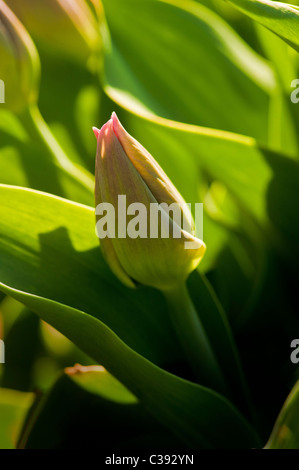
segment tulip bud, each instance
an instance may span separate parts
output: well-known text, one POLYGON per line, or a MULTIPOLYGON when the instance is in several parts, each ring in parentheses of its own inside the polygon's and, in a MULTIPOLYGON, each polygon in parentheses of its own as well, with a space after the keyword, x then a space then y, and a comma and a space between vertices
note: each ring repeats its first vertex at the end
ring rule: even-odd
POLYGON ((15 112, 21 112, 27 107, 37 102, 40 71, 40 67, 38 55, 35 46, 27 32, 23 26, 13 13, 2 0, 0 0, 0 78, 3 82, 5 86, 5 107, 15 112))
MULTIPOLYGON (((8 5, 12 9, 28 30, 37 44, 59 56, 69 57, 77 62, 86 64, 93 53, 99 50, 100 46, 100 36, 99 27, 95 16, 84 0, 7 0, 8 5)), ((102 5, 99 3, 98 11, 102 5)))
POLYGON ((118 120, 114 112, 111 119, 100 130, 93 128, 97 138, 96 177, 95 195, 97 227, 103 253, 111 269, 122 282, 131 287, 142 284, 165 290, 170 289, 183 282, 199 263, 205 251, 205 244, 194 236, 194 223, 188 206, 162 169, 150 154, 132 137, 127 133, 118 120), (116 209, 114 213, 118 232, 112 227, 111 218, 103 214, 112 208, 116 209), (166 205, 171 209, 173 203, 179 212, 180 220, 174 216, 174 212, 168 211, 166 205), (99 226, 102 230, 105 222, 107 228, 106 237, 99 235, 99 226), (187 243, 192 241, 192 249, 186 249, 187 243), (159 215, 156 219, 153 215, 157 215, 157 207, 159 215), (167 224, 169 231, 165 230, 167 224))

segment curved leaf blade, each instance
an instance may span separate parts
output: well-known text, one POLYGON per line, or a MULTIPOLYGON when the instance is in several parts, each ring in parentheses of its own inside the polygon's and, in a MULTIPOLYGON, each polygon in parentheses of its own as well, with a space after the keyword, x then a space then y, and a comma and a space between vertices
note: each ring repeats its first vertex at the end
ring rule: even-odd
POLYGON ((257 442, 255 434, 244 418, 239 413, 226 399, 214 392, 199 385, 186 381, 166 372, 141 356, 123 343, 117 335, 105 325, 94 317, 62 304, 11 288, 0 283, 1 290, 27 305, 43 319, 71 340, 82 350, 105 368, 131 391, 157 420, 175 432, 185 444, 192 448, 243 448, 256 446, 257 442))
POLYGON ((160 293, 151 289, 131 290, 124 287, 113 275, 102 257, 98 239, 95 233, 95 222, 94 209, 46 194, 26 189, 7 186, 1 186, 0 207, 0 278, 2 282, 18 289, 51 299, 84 311, 101 319, 118 334, 132 347, 155 362, 169 363, 176 359, 178 354, 177 344, 172 335, 172 328, 166 314, 167 307, 160 293))
POLYGON ((265 0, 227 0, 233 5, 256 21, 257 21, 280 37, 298 52, 299 52, 299 11, 298 7, 290 4, 265 0))
MULTIPOLYGON (((179 435, 182 440, 190 446, 215 447, 244 447, 256 445, 255 436, 245 420, 227 400, 210 390, 167 373, 134 351, 131 346, 159 362, 170 352, 165 349, 168 328, 163 327, 163 316, 159 315, 147 323, 144 307, 144 295, 139 298, 138 307, 135 311, 131 310, 139 295, 135 292, 131 304, 126 301, 131 292, 125 288, 116 295, 117 284, 108 269, 101 265, 99 250, 92 250, 97 242, 94 232, 93 210, 52 196, 18 188, 1 186, 0 223, 1 227, 0 248, 1 261, 0 270, 1 290, 24 304, 72 341, 87 354, 103 366, 132 392, 155 417, 179 435), (64 223, 63 237, 57 236, 57 224, 59 228, 64 223), (163 344, 163 350, 158 348, 159 358, 155 352, 157 340, 163 344), (74 279, 74 283, 68 285, 67 278, 74 279), (121 299, 121 304, 114 304, 116 298, 121 299), (32 216, 40 223, 32 224, 32 216), (112 293, 107 300, 107 290, 112 293), (47 246, 52 247, 52 251, 46 250, 47 246), (67 243, 64 233, 68 232, 67 243), (113 290, 109 284, 107 278, 113 285, 113 290), (53 238, 46 235, 55 233, 53 238), (87 304, 88 312, 83 311, 87 304), (55 264, 60 258, 60 265, 55 264), (228 425, 231 432, 226 432, 228 425), (22 214, 22 225, 19 219, 22 214)), ((174 355, 176 345, 172 344, 174 355)), ((153 314, 151 307, 148 314, 153 314)), ((169 347, 172 340, 170 334, 169 347)))
POLYGON ((104 0, 104 6, 111 38, 111 42, 106 44, 104 88, 107 94, 121 106, 132 109, 144 117, 162 117, 171 120, 227 130, 257 137, 262 141, 267 140, 267 114, 269 94, 273 88, 275 81, 272 71, 268 64, 252 50, 241 39, 219 16, 201 5, 191 2, 145 0, 104 0))
POLYGON ((265 447, 267 449, 299 449, 299 382, 297 382, 292 390, 285 403, 278 417, 268 442, 265 447))

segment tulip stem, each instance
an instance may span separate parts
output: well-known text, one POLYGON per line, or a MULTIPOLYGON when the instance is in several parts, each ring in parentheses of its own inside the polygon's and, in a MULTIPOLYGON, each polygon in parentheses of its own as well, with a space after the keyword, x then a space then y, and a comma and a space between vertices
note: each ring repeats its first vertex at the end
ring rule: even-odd
POLYGON ((184 283, 171 290, 163 291, 169 306, 170 316, 183 350, 197 380, 204 385, 210 387, 219 392, 228 395, 228 387, 226 383, 217 359, 200 319, 191 299, 185 283, 184 283))
POLYGON ((92 192, 94 189, 94 182, 92 176, 85 170, 78 165, 76 165, 70 160, 52 133, 46 122, 44 120, 37 106, 31 106, 24 111, 20 117, 21 121, 29 135, 41 145, 46 148, 55 163, 71 176, 72 179, 77 181, 83 186, 92 192))

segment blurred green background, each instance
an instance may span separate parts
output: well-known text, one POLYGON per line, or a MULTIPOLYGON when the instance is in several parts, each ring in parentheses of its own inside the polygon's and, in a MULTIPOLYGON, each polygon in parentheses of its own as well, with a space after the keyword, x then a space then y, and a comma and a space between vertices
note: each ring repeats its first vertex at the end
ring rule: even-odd
POLYGON ((0 0, 0 77, 5 83, 5 103, 0 104, 0 289, 0 338, 4 339, 6 363, 0 366, 0 448, 73 448, 99 445, 99 421, 106 431, 101 447, 130 448, 173 447, 187 444, 183 436, 195 436, 190 446, 212 447, 233 447, 234 431, 230 440, 214 430, 219 424, 211 402, 205 419, 200 408, 185 407, 183 399, 172 412, 173 421, 158 421, 150 407, 120 384, 122 372, 97 368, 69 369, 76 363, 92 367, 96 361, 85 344, 77 342, 67 326, 52 328, 49 299, 100 319, 131 348, 161 368, 192 381, 192 375, 183 360, 160 293, 146 287, 134 293, 121 286, 103 262, 92 230, 93 208, 93 179, 96 144, 91 126, 101 127, 115 110, 125 128, 155 157, 188 203, 204 202, 204 239, 208 250, 197 272, 189 279, 189 288, 234 390, 232 401, 259 436, 253 445, 241 436, 235 447, 299 447, 298 366, 290 361, 292 339, 299 338, 298 296, 299 242, 298 188, 299 184, 299 102, 291 102, 292 82, 299 78, 299 9, 291 6, 287 19, 282 10, 271 16, 272 1, 262 10, 258 1, 102 0, 43 0, 0 0), (68 204, 30 190, 38 190, 85 205, 68 204), (268 441, 279 412, 293 387, 293 392, 268 441), (193 430, 192 413, 201 424, 200 438, 193 430), (179 432, 171 432, 172 422, 178 422, 179 432))

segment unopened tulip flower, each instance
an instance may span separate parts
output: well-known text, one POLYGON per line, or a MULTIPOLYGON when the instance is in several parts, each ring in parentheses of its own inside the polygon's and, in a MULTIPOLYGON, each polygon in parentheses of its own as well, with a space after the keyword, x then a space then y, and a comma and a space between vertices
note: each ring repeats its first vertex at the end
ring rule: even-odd
POLYGON ((204 254, 206 248, 203 242, 194 236, 193 221, 188 207, 175 187, 158 164, 142 145, 126 132, 114 112, 111 118, 101 129, 93 128, 97 141, 95 196, 96 208, 97 230, 103 254, 112 271, 125 284, 130 287, 140 284, 157 288, 163 292, 170 306, 171 317, 184 351, 197 377, 207 385, 211 385, 220 391, 226 390, 221 371, 204 329, 190 298, 185 283, 188 276, 197 266, 204 254), (163 238, 161 234, 153 238, 148 227, 154 221, 151 217, 151 207, 166 204, 170 207, 174 202, 180 213, 180 221, 174 220, 162 207, 160 223, 155 225, 154 229, 161 228, 164 223, 169 224, 173 231, 169 230, 168 237, 163 238), (113 225, 113 216, 117 219, 118 231, 113 225), (126 223, 126 215, 136 216, 126 223), (192 249, 186 249, 186 243, 192 243, 192 249), (129 233, 130 224, 133 224, 134 230, 129 233), (120 198, 125 198, 120 206, 120 198))
MULTIPOLYGON (((57 55, 69 57, 75 61, 84 64, 88 63, 93 54, 97 53, 101 46, 99 27, 98 22, 96 17, 88 6, 85 0, 7 0, 7 4, 15 13, 30 33, 35 41, 44 48, 52 51, 57 55)), ((101 3, 99 0, 97 9, 100 13, 101 3)))
POLYGON ((0 78, 3 82, 5 87, 5 107, 17 113, 21 112, 29 106, 37 102, 39 86, 40 66, 38 55, 33 42, 23 26, 7 5, 1 0, 0 1, 0 78))
MULTIPOLYGON (((122 236, 106 237, 101 239, 101 244, 104 256, 115 275, 128 286, 134 287, 136 283, 163 289, 173 288, 179 283, 183 282, 199 263, 205 252, 205 244, 193 235, 193 220, 188 207, 179 193, 162 169, 150 154, 132 137, 125 130, 114 113, 109 121, 103 126, 101 130, 95 129, 98 142, 96 165, 96 206, 102 203, 109 203, 115 208, 126 212, 130 206, 134 208, 134 204, 141 203, 144 209, 140 223, 144 222, 146 233, 138 233, 138 237, 131 238, 129 233, 124 232, 129 226, 123 221, 125 226, 119 228, 124 230, 122 236), (154 218, 151 219, 151 205, 164 203, 169 206, 174 203, 178 208, 180 219, 178 224, 162 209, 162 220, 170 225, 168 238, 161 238, 158 232, 160 227, 156 224, 156 238, 151 237, 150 224, 155 222, 154 218), (126 196, 126 204, 122 209, 119 204, 119 195, 126 196), (186 242, 193 243, 193 249, 186 249, 186 242), (176 239, 173 235, 174 225, 178 232, 176 239), (186 229, 179 227, 181 220, 186 229)), ((119 224, 123 213, 116 216, 119 224)), ((98 213, 96 218, 100 220, 103 215, 98 213)))
MULTIPOLYGON (((79 187, 86 202, 90 203, 90 192, 93 186, 92 176, 71 161, 54 137, 39 111, 38 104, 40 69, 39 57, 33 41, 24 27, 6 4, 0 0, 0 100, 1 106, 17 114, 24 128, 35 144, 40 145, 51 159, 64 171, 68 173, 68 177, 79 187)), ((68 195, 62 193, 63 197, 68 195)))

